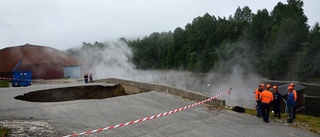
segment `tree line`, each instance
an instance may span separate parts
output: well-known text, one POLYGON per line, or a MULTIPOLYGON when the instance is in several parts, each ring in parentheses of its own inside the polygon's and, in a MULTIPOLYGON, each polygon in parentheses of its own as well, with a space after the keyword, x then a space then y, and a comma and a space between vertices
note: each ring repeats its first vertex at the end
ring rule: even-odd
POLYGON ((234 64, 252 68, 253 71, 265 77, 272 79, 280 79, 289 75, 296 75, 295 79, 304 80, 320 77, 320 38, 319 23, 316 23, 311 29, 307 23, 308 19, 304 13, 302 0, 288 0, 287 4, 279 2, 270 13, 267 9, 258 10, 256 14, 252 12, 248 5, 242 8, 238 7, 233 15, 227 18, 216 17, 207 13, 200 17, 194 18, 194 20, 183 28, 178 27, 172 32, 155 32, 141 39, 137 39, 132 41, 128 41, 129 46, 133 49, 133 61, 140 69, 180 69, 197 72, 206 72, 218 69, 222 67, 226 67, 226 71, 234 64), (295 74, 288 74, 289 72, 295 74))
MULTIPOLYGON (((267 9, 258 10, 255 14, 248 6, 237 8, 234 14, 227 17, 216 17, 207 13, 202 16, 194 18, 191 23, 187 23, 184 28, 178 27, 173 31, 165 32, 155 32, 141 39, 131 40, 127 41, 124 37, 119 40, 126 42, 132 48, 133 54, 131 61, 140 69, 161 69, 186 70, 194 72, 207 72, 220 69, 223 72, 230 72, 234 64, 239 65, 264 77, 271 79, 282 79, 289 76, 295 80, 310 80, 320 78, 320 27, 318 23, 311 27, 307 24, 308 19, 304 13, 302 0, 289 0, 286 4, 279 2, 270 13, 267 9)), ((98 42, 94 44, 84 42, 82 49, 98 50, 106 45, 98 42)), ((66 52, 76 55, 78 54, 71 49, 66 52)))

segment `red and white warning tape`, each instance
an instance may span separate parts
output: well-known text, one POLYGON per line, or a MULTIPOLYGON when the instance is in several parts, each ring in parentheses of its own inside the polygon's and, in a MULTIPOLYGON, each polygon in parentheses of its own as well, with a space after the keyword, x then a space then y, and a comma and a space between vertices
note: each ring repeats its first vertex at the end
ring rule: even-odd
MULTIPOLYGON (((67 82, 71 80, 69 79, 65 79, 61 80, 61 79, 52 80, 38 79, 34 80, 33 78, 33 80, 23 79, 16 79, 10 78, 0 77, 0 80, 11 80, 24 81, 37 82, 41 82, 45 81, 50 82, 67 82)), ((72 79, 75 80, 82 80, 82 78, 77 78, 79 79, 72 79)))
POLYGON ((0 77, 0 80, 12 80, 12 78, 10 78, 0 77))
POLYGON ((72 137, 82 135, 91 134, 96 132, 100 132, 106 130, 108 130, 116 128, 121 127, 138 123, 157 118, 168 115, 184 110, 194 107, 207 102, 212 100, 223 95, 227 93, 230 94, 230 90, 223 92, 218 95, 212 97, 206 100, 201 101, 194 104, 177 109, 166 112, 161 114, 155 115, 149 117, 143 118, 136 120, 135 120, 128 122, 116 125, 103 128, 96 129, 94 130, 90 130, 85 132, 72 134, 70 135, 62 136, 65 137, 72 137))
MULTIPOLYGON (((249 77, 250 78, 254 80, 259 80, 269 82, 285 83, 293 83, 305 85, 318 86, 320 86, 320 83, 310 83, 295 81, 291 81, 275 80, 270 80, 265 78, 249 77)), ((14 79, 14 80, 25 81, 30 81, 41 82, 45 81, 52 82, 67 82, 70 80, 60 80, 62 79, 48 80, 40 79, 34 80, 18 79, 14 79)), ((10 78, 0 77, 0 80, 13 80, 13 79, 14 78, 10 78)), ((78 78, 76 79, 72 79, 75 80, 83 80, 82 78, 78 78)))

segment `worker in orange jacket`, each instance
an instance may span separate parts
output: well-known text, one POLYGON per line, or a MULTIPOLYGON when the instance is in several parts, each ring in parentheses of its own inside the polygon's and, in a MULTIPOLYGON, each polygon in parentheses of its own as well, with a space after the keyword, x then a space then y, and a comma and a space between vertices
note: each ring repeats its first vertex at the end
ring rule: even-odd
MULTIPOLYGON (((290 83, 288 88, 291 87, 292 87, 293 90, 292 90, 294 97, 295 105, 296 103, 297 97, 297 93, 295 89, 295 84, 294 83, 290 83)), ((293 118, 296 119, 296 106, 294 106, 293 109, 293 118)), ((288 93, 289 95, 289 92, 288 93)))
MULTIPOLYGON (((292 91, 294 95, 294 99, 296 103, 297 97, 297 93, 295 89, 295 84, 291 83, 290 82, 289 87, 291 86, 293 89, 293 91, 292 91)), ((289 92, 288 91, 288 93, 289 93, 289 92)))
POLYGON ((270 90, 271 86, 269 83, 266 87, 266 89, 262 92, 260 96, 261 96, 261 113, 263 117, 263 119, 265 123, 269 123, 269 119, 270 107, 271 102, 274 100, 273 94, 270 90))
POLYGON ((256 89, 255 92, 255 98, 257 103, 256 107, 257 115, 256 116, 260 118, 261 118, 261 102, 260 95, 264 89, 264 84, 260 84, 259 86, 260 87, 256 89))
POLYGON ((295 105, 293 90, 293 87, 289 86, 288 89, 289 94, 288 92, 287 103, 287 105, 290 118, 287 120, 287 123, 293 123, 294 115, 294 109, 293 109, 295 105))

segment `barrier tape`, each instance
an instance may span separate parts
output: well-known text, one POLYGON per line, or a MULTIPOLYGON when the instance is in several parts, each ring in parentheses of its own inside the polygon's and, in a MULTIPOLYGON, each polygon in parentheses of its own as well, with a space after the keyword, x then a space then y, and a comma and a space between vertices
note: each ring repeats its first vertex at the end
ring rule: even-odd
POLYGON ((82 135, 93 134, 91 133, 100 132, 106 130, 108 130, 116 128, 121 127, 138 123, 154 119, 164 116, 168 115, 188 109, 199 105, 205 103, 223 95, 227 93, 230 94, 230 90, 223 92, 218 95, 212 97, 206 100, 201 101, 188 106, 183 107, 178 109, 172 110, 161 114, 155 115, 149 117, 143 118, 136 120, 135 120, 128 122, 116 125, 103 128, 96 129, 94 130, 90 130, 85 132, 72 134, 70 135, 62 136, 65 137, 72 137, 82 135))
POLYGON ((22 79, 18 79, 10 78, 0 77, 0 80, 12 80, 23 81, 38 82, 42 82, 46 81, 53 82, 61 82, 61 81, 65 82, 69 82, 71 80, 84 80, 81 78, 74 79, 64 80, 48 80, 40 79, 34 80, 22 79))
MULTIPOLYGON (((275 80, 271 80, 264 78, 249 77, 254 80, 259 80, 269 82, 284 83, 293 83, 305 85, 318 86, 320 86, 320 83, 308 83, 296 81, 289 81, 275 80)), ((16 79, 10 78, 0 77, 0 80, 12 80, 25 81, 29 81, 33 82, 32 81, 38 82, 49 81, 58 82, 65 81, 63 82, 68 82, 71 80, 43 80, 45 79, 38 80, 40 79, 36 80, 32 80, 20 79, 16 79)), ((74 80, 83 80, 82 78, 78 78, 76 79, 71 79, 74 80)))

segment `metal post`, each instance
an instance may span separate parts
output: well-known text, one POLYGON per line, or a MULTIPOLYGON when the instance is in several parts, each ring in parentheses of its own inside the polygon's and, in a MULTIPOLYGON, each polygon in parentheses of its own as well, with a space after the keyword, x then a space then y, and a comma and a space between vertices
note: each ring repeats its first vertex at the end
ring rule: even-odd
POLYGON ((282 98, 285 103, 285 112, 283 113, 287 114, 288 110, 287 109, 287 103, 285 99, 283 98, 282 98))
POLYGON ((230 88, 228 97, 229 105, 228 103, 229 107, 230 108, 231 108, 230 97, 231 92, 232 88, 230 88))
POLYGON ((210 84, 207 84, 208 90, 207 88, 208 92, 208 96, 210 97, 210 84))
POLYGON ((154 78, 154 74, 152 74, 153 84, 153 91, 155 91, 155 83, 154 78))

